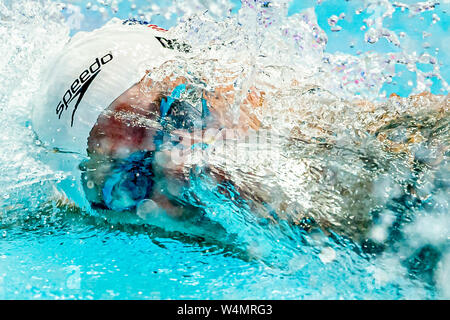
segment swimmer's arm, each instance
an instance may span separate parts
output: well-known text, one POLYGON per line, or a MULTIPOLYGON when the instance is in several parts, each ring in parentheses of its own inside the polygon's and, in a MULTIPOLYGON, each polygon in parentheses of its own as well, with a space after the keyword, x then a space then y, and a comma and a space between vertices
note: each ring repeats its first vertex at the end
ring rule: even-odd
POLYGON ((379 129, 385 126, 395 120, 405 116, 414 116, 420 113, 435 113, 436 115, 443 114, 449 111, 450 103, 450 95, 434 95, 429 92, 424 91, 424 92, 406 97, 401 97, 395 93, 391 94, 388 100, 380 103, 376 103, 364 100, 357 100, 350 103, 356 108, 367 112, 368 113, 374 113, 378 110, 392 110, 388 112, 380 112, 367 127, 367 131, 372 134, 377 133, 379 129), (394 105, 403 106, 400 108, 391 106, 394 105))

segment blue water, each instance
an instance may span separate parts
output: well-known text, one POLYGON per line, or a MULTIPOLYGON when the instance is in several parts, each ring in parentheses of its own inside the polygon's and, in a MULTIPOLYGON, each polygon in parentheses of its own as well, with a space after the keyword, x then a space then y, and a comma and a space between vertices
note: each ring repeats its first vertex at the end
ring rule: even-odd
MULTIPOLYGON (((248 246, 227 237, 225 241, 215 235, 208 238, 185 235, 150 226, 114 225, 76 210, 62 210, 53 202, 49 202, 45 195, 50 193, 46 183, 29 187, 18 186, 7 196, 13 198, 12 203, 2 204, 2 220, 0 226, 0 298, 7 299, 268 299, 428 299, 439 298, 435 283, 428 281, 425 276, 414 274, 394 254, 378 259, 375 253, 362 250, 359 245, 338 236, 310 235, 298 230, 287 230, 275 227, 264 233, 259 229, 249 229, 259 243, 258 248, 269 252, 260 260, 248 254, 248 246), (329 261, 321 255, 323 247, 331 248, 335 257, 329 261)), ((338 51, 354 55, 359 51, 394 52, 399 49, 383 39, 374 45, 365 44, 360 26, 368 14, 354 15, 355 10, 361 6, 357 1, 346 2, 331 0, 319 4, 315 1, 293 0, 289 8, 289 14, 300 12, 306 8, 315 7, 319 25, 328 35, 327 51, 331 53, 338 51), (346 13, 346 18, 337 23, 344 28, 339 32, 332 32, 327 22, 331 14, 346 13)), ((441 73, 445 80, 450 80, 448 40, 449 14, 450 4, 440 4, 435 10, 410 18, 397 12, 387 21, 390 29, 406 31, 410 37, 411 51, 428 51, 442 63, 441 73), (432 33, 426 40, 430 43, 430 49, 423 49, 422 31, 432 33), (431 25, 432 13, 438 14, 441 20, 436 24, 431 25)), ((109 15, 104 20, 100 13, 85 9, 87 1, 80 1, 81 12, 86 16, 80 26, 70 30, 72 35, 81 30, 91 30, 103 24, 113 16, 125 19, 136 14, 127 1, 119 2, 119 12, 112 13, 106 8, 109 15)), ((405 96, 409 95, 413 87, 407 83, 415 80, 415 74, 399 67, 402 72, 391 84, 385 84, 383 88, 387 95, 395 93, 405 96)), ((155 17, 151 22, 168 29, 175 24, 177 15, 168 18, 155 17)), ((445 94, 439 81, 433 78, 432 94, 445 94)), ((234 0, 230 14, 235 14, 241 4, 234 0)), ((234 210, 225 204, 220 208, 225 213, 234 210)), ((134 2, 138 8, 147 2, 138 0, 134 2)), ((154 1, 162 6, 170 2, 154 1)), ((448 247, 444 246, 440 254, 445 254, 448 247)))
POLYGON ((133 230, 133 228, 118 229, 75 216, 68 217, 67 213, 55 222, 37 223, 28 220, 27 226, 5 228, 1 246, 2 298, 41 299, 200 299, 384 299, 407 298, 412 299, 433 298, 433 294, 425 292, 420 282, 415 283, 403 278, 387 285, 381 285, 373 278, 367 276, 371 264, 347 246, 331 244, 338 253, 338 259, 334 263, 324 264, 318 259, 315 250, 309 247, 297 248, 297 256, 281 269, 276 266, 268 266, 260 261, 246 262, 244 257, 233 249, 202 243, 202 239, 185 237, 175 234, 162 234, 161 230, 133 230))

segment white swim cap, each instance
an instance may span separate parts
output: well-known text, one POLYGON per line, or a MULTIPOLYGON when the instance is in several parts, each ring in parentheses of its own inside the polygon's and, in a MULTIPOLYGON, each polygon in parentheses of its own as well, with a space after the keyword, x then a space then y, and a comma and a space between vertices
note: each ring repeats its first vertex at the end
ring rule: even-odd
POLYGON ((87 141, 88 136, 100 113, 105 109, 121 94, 142 78, 147 70, 160 65, 174 56, 175 52, 163 46, 164 31, 144 25, 124 25, 122 21, 114 19, 103 27, 92 32, 81 32, 74 36, 59 55, 49 63, 49 68, 45 74, 39 94, 34 106, 32 118, 33 127, 39 138, 46 146, 57 149, 86 155, 87 141))
POLYGON ((101 112, 105 109, 119 96, 142 78, 147 70, 158 66, 174 57, 178 52, 167 47, 168 39, 164 38, 164 30, 154 26, 140 25, 126 25, 118 19, 114 19, 103 27, 92 32, 80 32, 70 40, 59 55, 50 60, 48 69, 44 74, 41 87, 34 100, 32 119, 33 128, 41 142, 48 148, 61 150, 57 153, 47 152, 48 157, 42 160, 54 169, 69 173, 68 177, 59 183, 59 188, 71 200, 82 208, 90 211, 91 207, 85 196, 81 181, 82 176, 79 167, 80 161, 87 156, 87 142, 89 135, 101 112))

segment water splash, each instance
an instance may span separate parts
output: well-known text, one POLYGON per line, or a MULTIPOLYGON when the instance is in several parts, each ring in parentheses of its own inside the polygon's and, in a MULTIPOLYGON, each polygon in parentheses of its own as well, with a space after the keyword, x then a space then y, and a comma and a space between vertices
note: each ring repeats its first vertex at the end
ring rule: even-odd
MULTIPOLYGON (((280 202, 287 201, 283 211, 299 225, 305 217, 333 225, 332 229, 358 240, 357 233, 369 232, 362 248, 370 252, 393 245, 403 237, 410 237, 409 223, 413 223, 425 202, 431 201, 442 186, 436 187, 436 181, 429 183, 428 189, 422 185, 424 177, 446 176, 445 142, 447 138, 448 98, 442 96, 435 98, 426 95, 408 99, 392 98, 381 103, 380 91, 385 82, 390 82, 396 73, 396 64, 402 64, 417 75, 416 94, 425 90, 431 86, 427 79, 437 77, 443 81, 443 87, 447 89, 447 84, 440 75, 437 59, 426 53, 419 55, 403 51, 384 54, 369 52, 358 56, 325 53, 327 38, 318 26, 314 11, 310 10, 286 18, 286 2, 273 3, 274 14, 269 13, 272 2, 243 2, 237 17, 229 17, 219 22, 204 14, 182 19, 181 24, 170 30, 170 35, 192 45, 193 50, 188 57, 182 57, 151 73, 151 77, 161 77, 173 74, 185 77, 194 82, 202 75, 206 75, 206 90, 232 84, 237 92, 247 92, 251 85, 266 93, 267 109, 257 111, 257 115, 265 126, 281 136, 281 146, 271 147, 271 153, 285 155, 280 166, 278 161, 261 155, 261 150, 252 154, 244 141, 241 153, 215 149, 216 155, 208 154, 208 161, 219 167, 224 166, 220 161, 228 160, 227 169, 233 176, 232 180, 252 191, 255 198, 266 192, 262 197, 272 207, 281 209, 280 202), (417 64, 429 64, 433 71, 427 73, 419 70, 417 64), (276 194, 275 199, 267 199, 270 192, 276 194), (361 97, 370 101, 351 102, 361 97)), ((219 221, 231 232, 238 234, 242 243, 252 243, 252 250, 266 258, 276 252, 279 256, 287 252, 271 241, 257 240, 262 228, 253 215, 231 203, 231 207, 217 206, 224 201, 214 188, 204 191, 205 185, 193 187, 193 191, 203 202, 210 218, 219 221)), ((373 15, 365 21, 369 29, 365 34, 366 41, 373 44, 383 37, 398 47, 402 47, 396 33, 383 27, 383 21, 394 14, 394 7, 390 2, 368 1, 364 10, 373 15)), ((425 252, 433 252, 447 249, 427 249, 427 241, 415 243, 404 241, 400 247, 388 249, 384 255, 405 253, 409 260, 400 261, 392 256, 380 258, 378 262, 394 269, 399 264, 419 277, 426 277, 424 270, 413 267, 414 263, 427 264, 425 252)), ((275 238, 285 247, 287 242, 284 231, 277 230, 275 238)), ((245 94, 237 94, 232 105, 235 111, 245 98, 245 94)), ((446 228, 439 230, 440 244, 447 248, 446 228)), ((448 225, 447 220, 438 218, 436 222, 448 225)), ((234 150, 239 150, 239 145, 233 145, 234 150)), ((281 261, 290 261, 286 256, 281 261)))
MULTIPOLYGON (((266 198, 265 206, 255 208, 230 196, 234 191, 231 186, 217 186, 203 170, 192 171, 191 202, 201 201, 207 217, 235 236, 233 244, 249 254, 251 260, 261 264, 252 275, 262 272, 270 275, 271 283, 282 275, 293 281, 275 292, 264 291, 269 297, 350 298, 419 298, 448 297, 448 149, 448 98, 417 97, 413 99, 386 98, 382 91, 385 84, 399 77, 398 66, 404 66, 416 76, 414 94, 431 89, 430 79, 439 79, 444 93, 448 93, 448 85, 441 73, 440 61, 431 54, 411 52, 405 44, 409 36, 389 29, 385 24, 399 10, 417 17, 436 8, 439 2, 431 1, 409 5, 384 1, 364 1, 359 14, 367 14, 364 40, 375 46, 385 39, 395 47, 395 51, 385 53, 366 51, 356 55, 327 52, 328 39, 313 8, 288 15, 289 1, 243 1, 237 15, 232 12, 233 5, 229 2, 179 1, 172 5, 163 2, 141 5, 140 1, 99 1, 69 2, 61 6, 42 0, 37 5, 28 1, 2 1, 0 31, 6 42, 1 48, 0 62, 2 86, 0 97, 1 116, 10 134, 3 136, 1 143, 2 226, 14 225, 21 215, 38 215, 36 211, 51 193, 52 185, 63 179, 63 173, 55 173, 30 155, 40 152, 28 123, 30 99, 39 86, 39 72, 49 55, 59 51, 71 32, 93 28, 89 21, 98 14, 106 21, 114 16, 133 17, 170 27, 169 35, 191 45, 193 51, 150 72, 154 79, 168 75, 183 76, 207 91, 231 84, 237 93, 230 104, 230 119, 236 119, 238 109, 252 88, 265 92, 266 107, 254 111, 264 129, 270 131, 268 142, 251 151, 248 141, 236 141, 233 154, 222 145, 207 156, 219 168, 226 166, 236 182, 250 190, 249 196, 266 198), (311 221, 312 216, 316 222, 327 221, 334 227, 326 234, 311 221), (289 285, 302 288, 302 294, 292 295, 289 285), (283 162, 273 160, 272 156, 282 157, 283 162), (267 146, 267 157, 260 157, 267 146), (302 227, 294 227, 284 220, 302 227)), ((347 28, 339 15, 340 35, 347 28)), ((177 245, 167 241, 168 249, 177 250, 177 245)), ((441 22, 437 15, 432 18, 434 25, 441 22)), ((331 26, 337 26, 333 17, 331 26)))

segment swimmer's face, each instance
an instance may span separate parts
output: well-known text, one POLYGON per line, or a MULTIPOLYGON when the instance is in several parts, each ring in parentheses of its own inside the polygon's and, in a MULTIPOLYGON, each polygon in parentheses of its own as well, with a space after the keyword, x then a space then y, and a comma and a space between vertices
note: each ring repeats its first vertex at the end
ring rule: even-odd
MULTIPOLYGON (((145 76, 141 81, 133 86, 123 93, 116 99, 101 113, 88 138, 88 154, 90 158, 84 165, 84 172, 83 180, 86 194, 90 202, 99 206, 120 211, 132 210, 139 201, 148 198, 151 193, 149 189, 154 187, 154 183, 160 176, 179 185, 183 184, 183 161, 171 161, 170 151, 158 151, 158 162, 164 165, 149 168, 155 163, 148 158, 154 158, 156 151, 155 138, 163 129, 160 120, 160 110, 162 98, 170 94, 172 90, 181 84, 186 83, 186 79, 180 78, 173 81, 168 78, 155 84, 145 76), (144 183, 143 178, 150 179, 149 173, 153 174, 153 183, 144 183), (142 186, 148 188, 143 191, 142 186)), ((189 150, 191 145, 198 142, 188 128, 195 122, 196 117, 202 119, 202 113, 195 109, 190 109, 180 101, 177 105, 175 101, 170 108, 170 118, 179 124, 178 128, 169 133, 174 137, 179 137, 178 146, 189 150)), ((234 125, 227 116, 226 106, 229 104, 220 92, 205 95, 206 104, 212 106, 209 124, 219 127, 230 127, 234 125)), ((254 121, 242 110, 240 119, 243 123, 242 127, 253 127, 254 121)))
POLYGON ((88 152, 90 159, 83 164, 83 183, 86 195, 91 204, 98 209, 124 211, 133 209, 138 201, 142 200, 149 196, 152 188, 151 171, 151 157, 154 150, 153 136, 158 129, 152 122, 156 123, 157 113, 157 105, 154 97, 143 94, 138 83, 123 93, 116 99, 101 113, 88 138, 88 152), (136 161, 128 161, 127 158, 141 150, 136 161), (141 166, 137 165, 142 162, 141 166))
MULTIPOLYGON (((102 209, 120 211, 130 211, 134 210, 138 202, 151 197, 154 179, 152 164, 156 148, 155 137, 162 128, 160 121, 160 107, 161 99, 171 87, 176 86, 178 82, 174 82, 171 86, 153 86, 153 90, 149 90, 141 81, 130 88, 113 101, 100 115, 88 138, 88 154, 90 159, 83 163, 83 183, 86 195, 93 206, 102 209)), ((176 171, 171 173, 176 175, 176 171)))

